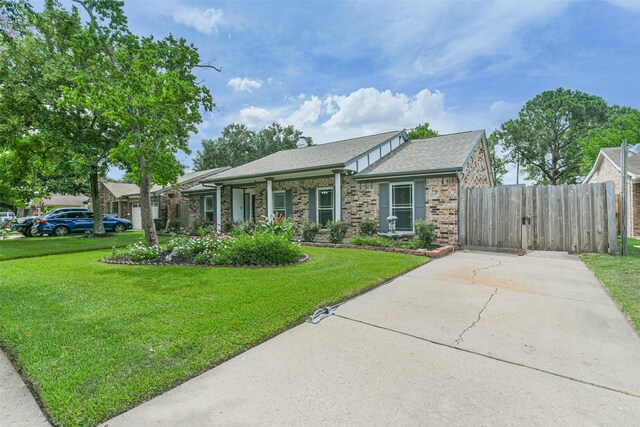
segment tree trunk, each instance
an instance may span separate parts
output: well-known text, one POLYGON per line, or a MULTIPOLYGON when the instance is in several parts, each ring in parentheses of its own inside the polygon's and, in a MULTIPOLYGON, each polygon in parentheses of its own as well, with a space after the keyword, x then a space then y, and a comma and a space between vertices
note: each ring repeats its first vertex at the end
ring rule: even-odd
POLYGON ((102 208, 99 189, 99 184, 98 169, 96 165, 90 172, 90 187, 92 204, 94 217, 93 234, 100 235, 104 235, 105 233, 102 208))
POLYGON ((146 243, 148 247, 158 246, 159 244, 157 232, 153 219, 150 191, 151 185, 151 177, 145 166, 144 157, 139 158, 140 174, 140 197, 141 217, 142 227, 144 231, 146 243))

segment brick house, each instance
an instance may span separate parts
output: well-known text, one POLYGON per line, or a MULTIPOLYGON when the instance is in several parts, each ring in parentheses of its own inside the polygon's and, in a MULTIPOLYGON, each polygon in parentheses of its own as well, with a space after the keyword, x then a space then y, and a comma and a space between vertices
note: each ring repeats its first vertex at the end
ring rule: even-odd
MULTIPOLYGON (((617 195, 621 195, 622 186, 620 160, 621 151, 621 147, 610 147, 601 149, 591 170, 584 180, 585 183, 598 183, 612 181, 615 183, 615 191, 617 195)), ((640 236, 640 154, 628 156, 627 165, 627 179, 626 179, 628 199, 627 208, 627 229, 629 235, 640 236)))
MULTIPOLYGON (((189 202, 189 198, 182 191, 198 185, 205 179, 210 178, 216 174, 230 169, 230 167, 219 168, 187 173, 179 177, 174 185, 165 187, 153 186, 151 190, 152 211, 155 218, 159 218, 163 227, 172 219, 179 218, 179 205, 184 203, 185 207, 189 202)), ((134 229, 141 229, 141 223, 139 196, 139 187, 135 184, 102 180, 99 187, 103 212, 108 213, 115 213, 122 217, 132 221, 134 229)))
POLYGON ((330 220, 341 220, 350 225, 349 235, 355 234, 364 218, 374 218, 382 233, 388 231, 388 215, 397 216, 397 232, 413 233, 415 220, 424 219, 437 223, 437 240, 442 243, 458 244, 458 193, 460 187, 489 187, 494 185, 485 132, 480 130, 439 136, 426 139, 410 140, 405 131, 396 131, 278 152, 203 180, 202 184, 182 192, 190 198, 191 220, 200 217, 221 224, 227 221, 254 221, 265 215, 277 212, 293 219, 299 229, 303 221, 310 220, 324 225, 330 220))

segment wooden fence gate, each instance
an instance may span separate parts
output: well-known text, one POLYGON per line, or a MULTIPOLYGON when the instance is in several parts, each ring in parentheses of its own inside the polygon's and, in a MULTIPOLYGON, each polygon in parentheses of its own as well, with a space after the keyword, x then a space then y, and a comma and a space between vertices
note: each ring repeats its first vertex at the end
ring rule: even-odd
POLYGON ((530 187, 514 187, 504 186, 485 189, 461 189, 459 215, 460 242, 463 247, 470 248, 477 247, 497 249, 564 251, 571 253, 592 252, 617 254, 617 214, 614 182, 592 184, 530 187))

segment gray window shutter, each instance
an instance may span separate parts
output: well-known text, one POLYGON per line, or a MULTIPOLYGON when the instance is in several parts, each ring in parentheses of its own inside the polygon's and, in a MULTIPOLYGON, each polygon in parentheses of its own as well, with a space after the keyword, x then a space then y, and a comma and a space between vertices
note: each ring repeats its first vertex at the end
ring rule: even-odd
POLYGON ((414 183, 414 208, 415 216, 414 220, 426 220, 426 197, 425 180, 415 180, 414 183))
POLYGON ((287 189, 286 191, 285 189, 285 202, 287 217, 289 218, 293 217, 293 208, 292 191, 291 189, 287 189))
POLYGON ((317 220, 316 215, 316 188, 309 188, 309 221, 314 222, 318 221, 317 220))
POLYGON ((389 183, 379 183, 379 216, 380 232, 388 232, 388 223, 387 218, 390 214, 390 206, 389 187, 389 183))

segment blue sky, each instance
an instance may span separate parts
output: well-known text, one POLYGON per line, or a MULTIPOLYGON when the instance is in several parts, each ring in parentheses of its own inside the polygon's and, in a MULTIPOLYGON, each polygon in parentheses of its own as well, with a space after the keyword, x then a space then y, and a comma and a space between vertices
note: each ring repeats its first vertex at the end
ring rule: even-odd
MULTIPOLYGON (((295 125, 319 143, 366 134, 411 127, 428 120, 441 133, 483 128, 489 133, 504 120, 514 117, 524 102, 542 91, 562 87, 580 90, 603 97, 608 103, 640 107, 640 1, 588 1, 439 2, 307 1, 294 2, 146 1, 129 0, 124 3, 132 30, 140 35, 153 34, 161 38, 169 33, 186 38, 197 46, 204 61, 214 60, 223 72, 203 71, 199 73, 213 93, 218 109, 206 116, 199 133, 191 139, 192 156, 180 156, 188 167, 203 138, 216 138, 226 124, 241 122, 256 130, 273 121, 295 125)), ((515 180, 511 172, 507 181, 515 180)))

